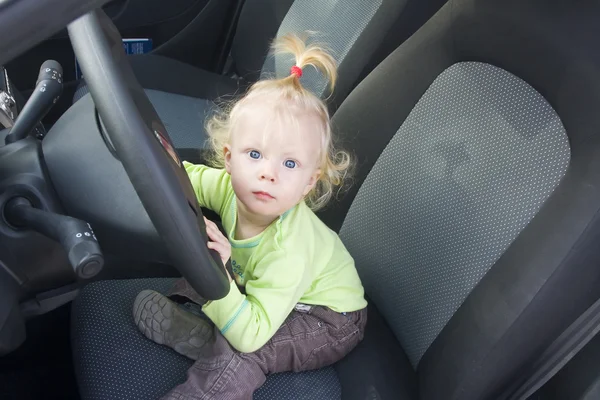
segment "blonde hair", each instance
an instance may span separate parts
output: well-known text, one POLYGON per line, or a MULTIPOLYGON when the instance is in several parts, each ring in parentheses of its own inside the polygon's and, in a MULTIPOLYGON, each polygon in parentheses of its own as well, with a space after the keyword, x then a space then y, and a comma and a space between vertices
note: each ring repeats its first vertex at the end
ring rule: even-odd
MULTIPOLYGON (((349 173, 352 162, 349 152, 337 150, 334 145, 329 113, 324 101, 302 86, 299 76, 291 72, 290 75, 279 79, 263 79, 253 84, 242 98, 225 107, 208 119, 206 125, 210 146, 212 150, 209 161, 215 167, 225 167, 223 151, 225 144, 229 143, 235 123, 241 112, 253 99, 266 97, 273 100, 270 104, 281 113, 285 113, 296 122, 299 115, 313 114, 318 118, 321 134, 321 151, 318 167, 321 173, 314 187, 305 198, 307 205, 314 211, 323 208, 333 196, 336 188, 341 188, 349 173)), ((326 50, 324 46, 316 43, 308 44, 296 35, 288 34, 276 39, 271 46, 273 54, 289 54, 293 56, 296 66, 302 69, 310 65, 320 71, 329 83, 329 91, 332 92, 337 78, 337 68, 335 60, 326 50)))

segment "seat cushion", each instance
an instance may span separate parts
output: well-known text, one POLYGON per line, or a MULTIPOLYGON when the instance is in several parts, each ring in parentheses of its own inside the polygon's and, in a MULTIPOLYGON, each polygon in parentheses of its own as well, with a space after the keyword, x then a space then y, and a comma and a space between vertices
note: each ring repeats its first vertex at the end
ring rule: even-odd
MULTIPOLYGON (((186 372, 193 362, 165 346, 157 345, 143 336, 134 324, 131 310, 134 298, 141 290, 149 288, 164 293, 174 280, 166 278, 151 279, 102 281, 85 286, 73 304, 71 328, 75 370, 82 399, 122 400, 129 399, 156 399, 186 379, 186 372)), ((330 367, 321 370, 299 373, 284 373, 269 376, 265 384, 255 393, 254 398, 263 400, 278 399, 328 400, 341 398, 340 384, 335 370, 330 367)))
POLYGON ((420 99, 378 159, 359 191, 349 211, 340 234, 355 260, 365 288, 393 329, 415 368, 423 355, 469 294, 539 210, 565 175, 570 161, 570 149, 567 134, 557 113, 542 95, 524 81, 503 69, 482 62, 460 62, 449 67, 438 76, 420 99))

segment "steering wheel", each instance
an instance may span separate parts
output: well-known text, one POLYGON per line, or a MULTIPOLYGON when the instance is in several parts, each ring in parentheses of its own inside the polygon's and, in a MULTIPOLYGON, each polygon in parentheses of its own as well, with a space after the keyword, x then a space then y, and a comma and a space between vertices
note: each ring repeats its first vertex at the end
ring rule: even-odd
POLYGON ((229 292, 229 285, 225 270, 218 254, 205 246, 208 240, 205 223, 192 186, 165 128, 127 61, 119 32, 108 16, 101 10, 96 10, 81 17, 70 24, 68 30, 73 48, 99 115, 100 124, 113 145, 116 153, 153 224, 164 242, 174 265, 200 295, 208 300, 223 298, 229 292))

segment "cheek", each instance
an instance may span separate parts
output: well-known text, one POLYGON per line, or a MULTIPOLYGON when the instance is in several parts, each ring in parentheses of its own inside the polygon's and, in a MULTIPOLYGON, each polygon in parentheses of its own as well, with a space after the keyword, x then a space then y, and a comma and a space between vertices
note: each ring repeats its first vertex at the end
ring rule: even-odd
POLYGON ((236 174, 242 174, 247 170, 248 166, 248 162, 242 157, 238 155, 238 156, 231 157, 230 163, 231 167, 231 169, 235 171, 236 174))
POLYGON ((289 185, 287 191, 291 198, 292 197, 305 196, 310 190, 311 178, 304 173, 300 174, 296 173, 289 173, 289 169, 287 175, 283 177, 289 185))
POLYGON ((246 179, 238 174, 232 174, 231 177, 231 184, 233 189, 237 196, 241 196, 243 197, 247 190, 247 179, 246 179))

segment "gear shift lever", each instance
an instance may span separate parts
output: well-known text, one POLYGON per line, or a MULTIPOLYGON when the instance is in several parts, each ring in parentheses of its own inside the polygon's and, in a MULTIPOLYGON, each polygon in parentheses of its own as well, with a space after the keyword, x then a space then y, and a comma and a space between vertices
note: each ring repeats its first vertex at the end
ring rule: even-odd
POLYGON ((61 65, 57 62, 53 60, 46 60, 41 67, 35 89, 18 116, 16 121, 9 134, 6 136, 5 143, 8 144, 25 138, 42 119, 58 99, 63 89, 63 73, 61 65))

